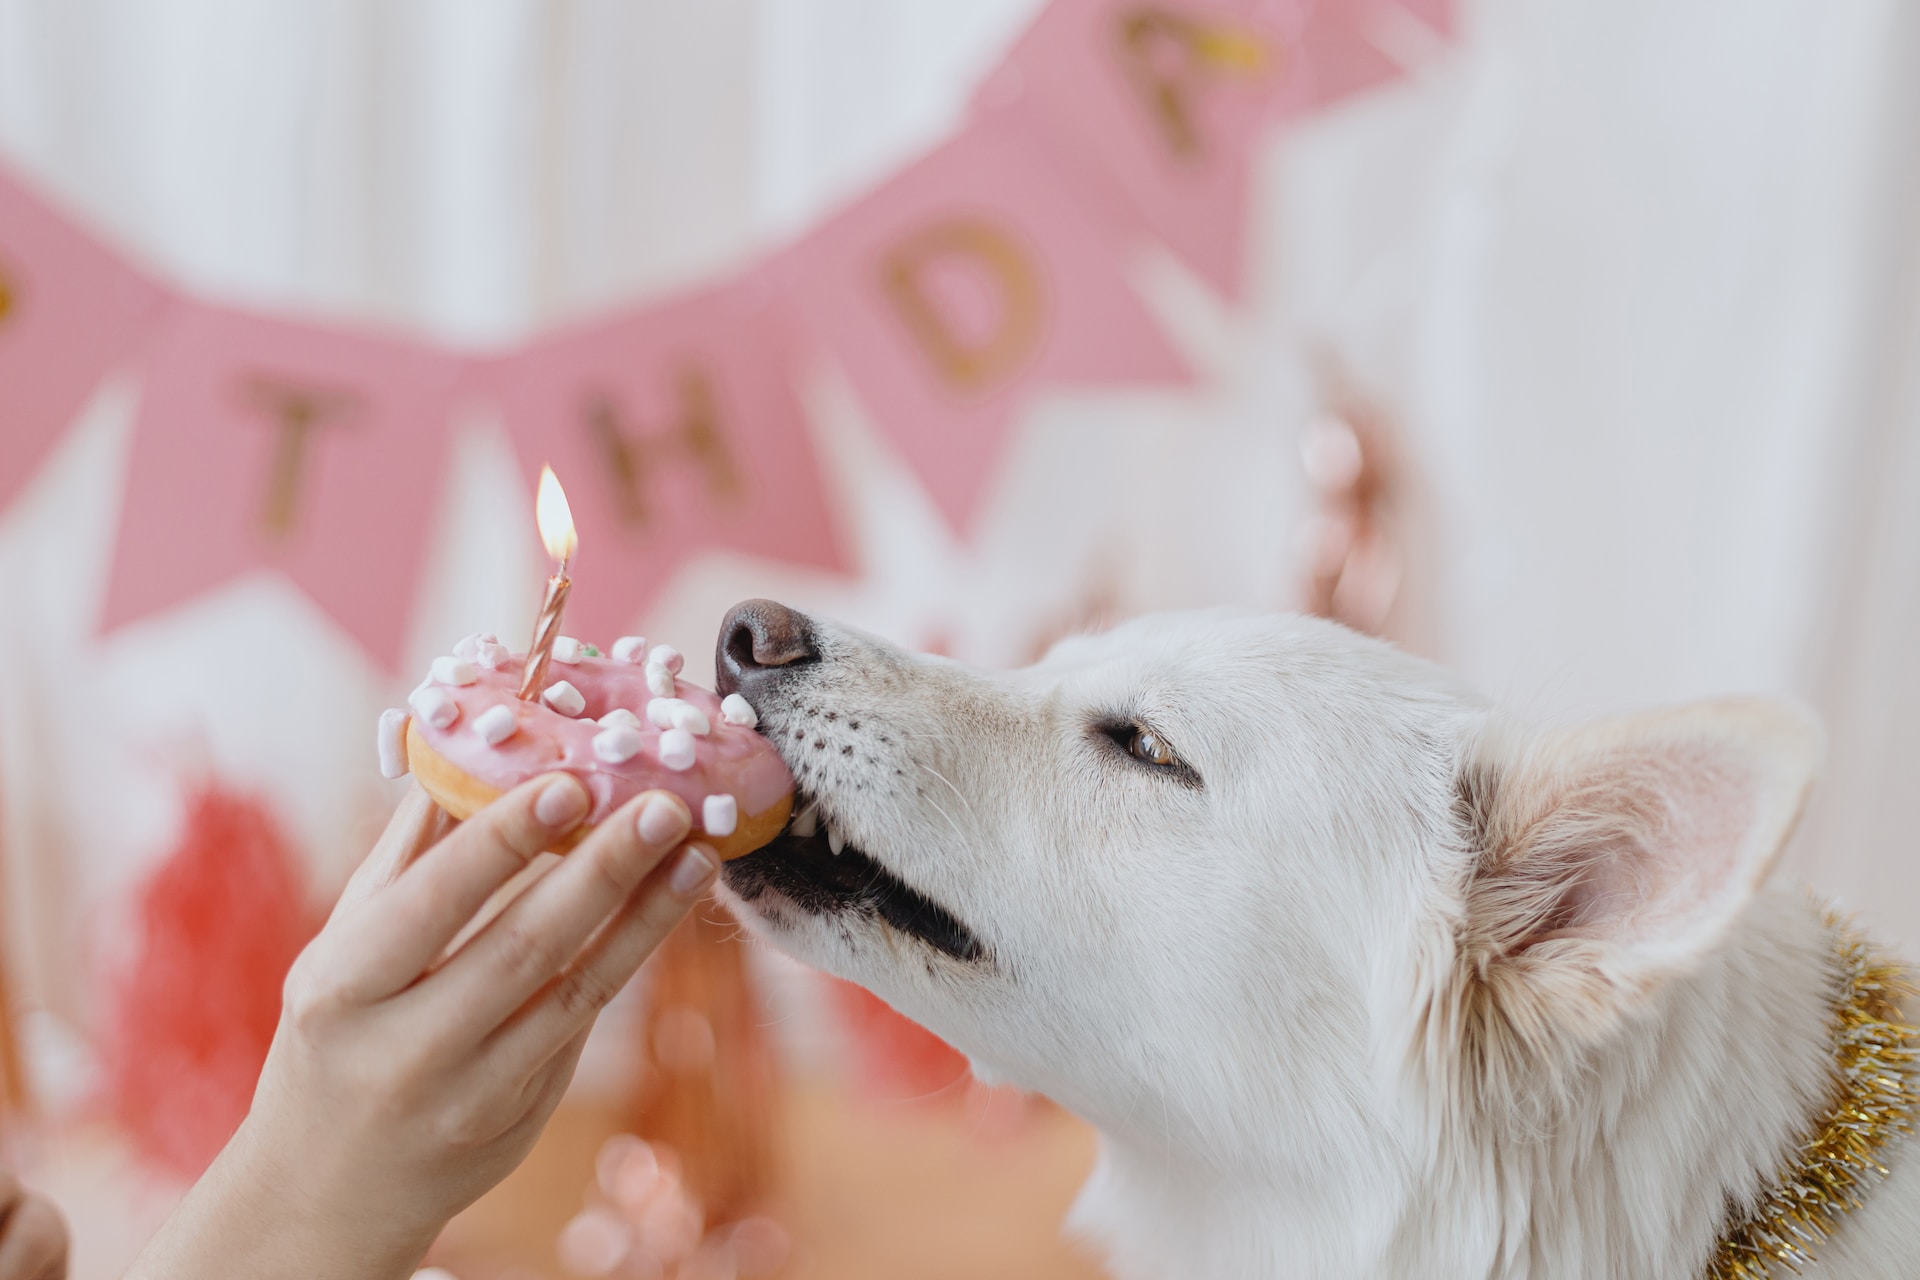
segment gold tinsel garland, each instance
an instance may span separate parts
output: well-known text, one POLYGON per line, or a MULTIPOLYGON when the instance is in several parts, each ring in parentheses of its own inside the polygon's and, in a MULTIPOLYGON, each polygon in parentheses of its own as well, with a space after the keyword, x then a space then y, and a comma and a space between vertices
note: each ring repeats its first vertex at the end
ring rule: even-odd
POLYGON ((1911 1133, 1920 1108, 1920 1030, 1902 1023, 1900 1002, 1920 995, 1905 969, 1881 955, 1843 921, 1829 913, 1828 926, 1834 931, 1841 984, 1836 996, 1834 1039, 1836 1078, 1833 1101, 1758 1202, 1717 1244, 1706 1280, 1766 1280, 1777 1275, 1776 1262, 1795 1274, 1813 1261, 1813 1247, 1828 1239, 1843 1214, 1860 1206, 1865 1192, 1888 1174, 1877 1156, 1897 1136, 1911 1133))

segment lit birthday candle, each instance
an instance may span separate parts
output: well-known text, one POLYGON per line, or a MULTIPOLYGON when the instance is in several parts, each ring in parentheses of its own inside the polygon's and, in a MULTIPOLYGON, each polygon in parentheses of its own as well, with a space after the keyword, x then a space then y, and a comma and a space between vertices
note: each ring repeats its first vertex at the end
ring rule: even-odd
POLYGON ((567 575, 570 559, 577 547, 576 531, 564 491, 550 467, 543 467, 536 498, 536 519, 543 543, 556 562, 555 572, 548 579, 545 594, 535 627, 518 696, 524 701, 538 700, 546 686, 546 676, 571 584, 567 575))

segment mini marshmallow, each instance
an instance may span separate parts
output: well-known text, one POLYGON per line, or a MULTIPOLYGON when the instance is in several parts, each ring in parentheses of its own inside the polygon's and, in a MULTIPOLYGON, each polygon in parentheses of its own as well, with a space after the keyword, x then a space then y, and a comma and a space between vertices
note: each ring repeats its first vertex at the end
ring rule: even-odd
POLYGON ((704 832, 710 836, 723 837, 733 834, 736 828, 738 815, 736 798, 730 794, 715 794, 705 797, 702 810, 702 824, 704 832))
POLYGON ((483 640, 478 646, 473 660, 481 667, 491 670, 498 670, 511 656, 508 647, 496 641, 483 640))
POLYGON ((617 639, 609 652, 613 659, 624 662, 638 664, 644 661, 647 649, 647 639, 643 636, 624 636, 617 639))
POLYGON ((599 718, 598 723, 604 727, 624 726, 637 730, 642 728, 645 722, 629 708, 615 708, 599 718))
POLYGON ((675 771, 684 771, 692 767, 696 758, 696 744, 692 735, 681 729, 670 729, 661 734, 658 747, 659 757, 664 766, 675 771))
POLYGON ((645 661, 649 666, 659 666, 676 675, 683 669, 684 659, 680 652, 671 645, 662 644, 653 647, 647 654, 645 661))
POLYGON ((439 686, 427 685, 415 690, 409 698, 409 704, 415 714, 425 723, 436 729, 447 729, 460 715, 458 703, 439 686))
POLYGON ((382 711, 379 721, 377 739, 380 771, 384 778, 393 779, 407 775, 409 767, 404 737, 408 717, 406 711, 396 708, 382 711))
POLYGON ((679 707, 689 705, 682 700, 672 697, 658 697, 649 700, 646 709, 646 719, 657 728, 668 729, 675 727, 674 714, 679 707))
POLYGON ((682 701, 672 712, 671 727, 684 730, 696 737, 706 736, 712 729, 707 717, 699 708, 689 703, 682 701))
POLYGON ((573 637, 561 636, 555 639, 551 649, 552 660, 568 665, 577 664, 583 654, 583 643, 573 637))
POLYGON ((668 668, 649 663, 645 670, 645 678, 649 691, 657 697, 664 698, 671 698, 677 693, 673 674, 668 668))
POLYGON ((728 694, 721 702, 720 711, 722 719, 728 724, 752 728, 757 725, 757 712, 743 696, 736 692, 728 694))
POLYGON ((499 745, 517 733, 517 720, 512 709, 505 705, 495 705, 477 717, 473 723, 474 730, 490 745, 499 745))
POLYGON ((624 763, 639 753, 645 743, 639 728, 621 724, 617 724, 604 729, 593 737, 592 746, 595 756, 601 761, 612 764, 624 763))
POLYGON ((452 655, 457 658, 470 661, 475 658, 478 647, 482 640, 480 632, 462 638, 452 649, 452 655))
POLYGON ((585 698, 570 682, 563 680, 548 686, 542 694, 543 701, 555 710, 566 716, 578 717, 585 708, 585 698))
POLYGON ((443 656, 433 659, 430 670, 431 679, 438 684, 454 686, 465 686, 473 684, 477 679, 477 671, 471 662, 453 656, 443 656))

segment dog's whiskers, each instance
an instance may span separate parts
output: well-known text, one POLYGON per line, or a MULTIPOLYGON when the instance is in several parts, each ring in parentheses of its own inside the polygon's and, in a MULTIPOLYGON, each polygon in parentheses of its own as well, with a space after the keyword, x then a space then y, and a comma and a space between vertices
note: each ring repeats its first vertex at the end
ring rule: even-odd
MULTIPOLYGON (((915 760, 917 766, 937 779, 944 785, 958 798, 970 817, 973 817, 971 799, 954 784, 947 776, 934 766, 924 761, 915 760)), ((939 811, 955 834, 959 834, 961 829, 943 807, 929 798, 928 802, 939 811)))

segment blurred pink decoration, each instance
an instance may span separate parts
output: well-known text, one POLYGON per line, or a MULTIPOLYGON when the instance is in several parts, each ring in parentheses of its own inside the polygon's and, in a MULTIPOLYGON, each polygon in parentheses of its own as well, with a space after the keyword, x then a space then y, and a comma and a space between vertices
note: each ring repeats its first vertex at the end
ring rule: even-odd
POLYGON ((484 369, 480 379, 500 405, 530 483, 547 462, 569 479, 569 494, 581 541, 571 574, 581 586, 570 603, 569 623, 581 635, 611 637, 629 629, 684 561, 707 550, 722 548, 829 570, 845 566, 802 409, 784 372, 765 307, 749 286, 722 286, 556 335, 484 369))
POLYGON ((108 371, 137 347, 158 313, 164 296, 161 288, 97 242, 66 215, 45 204, 14 178, 0 171, 0 510, 17 495, 108 371))
POLYGON ((136 923, 140 931, 137 956, 112 978, 110 1020, 103 1037, 104 1110, 122 1126, 142 1160, 185 1181, 199 1176, 245 1117, 278 1020, 285 975, 318 924, 306 903, 301 861, 269 807, 259 798, 208 779, 188 791, 181 835, 138 894, 136 923))
POLYGON ((462 362, 430 346, 196 305, 179 306, 157 336, 143 389, 103 629, 111 630, 256 570, 286 573, 376 660, 396 669, 441 488, 450 418, 462 362))
POLYGON ((1406 566, 1399 515, 1403 488, 1391 447, 1384 413, 1337 378, 1329 407, 1305 429, 1301 441, 1301 460, 1315 505, 1304 534, 1307 560, 1303 607, 1306 612, 1333 619, 1365 633, 1393 637, 1390 622, 1399 601, 1406 566))
POLYGON ((595 1184, 589 1190, 587 1206, 564 1226, 555 1250, 564 1265, 577 1275, 630 1280, 754 1280, 776 1274, 792 1251, 789 1234, 775 1219, 755 1215, 708 1229, 671 1153, 626 1133, 609 1138, 597 1155, 595 1184))
POLYGON ((966 529, 985 494, 1014 414, 1040 389, 1056 384, 1186 383, 1192 375, 1126 280, 1126 251, 1113 210, 1079 198, 1010 120, 981 121, 823 225, 784 260, 792 307, 808 338, 829 350, 852 381, 881 431, 895 443, 954 527, 966 529))
MULTIPOLYGON (((780 1099, 774 1083, 778 1065, 747 959, 748 943, 740 926, 716 898, 702 901, 660 947, 644 972, 649 982, 642 1046, 646 1067, 630 1106, 631 1129, 648 1142, 693 1211, 692 1240, 763 1212, 773 1194, 780 1099)), ((657 1232, 678 1222, 662 1207, 657 1232)))
POLYGON ((1051 155, 1074 180, 1122 210, 1223 293, 1237 298, 1243 286, 1248 174, 1252 150, 1270 119, 1305 105, 1312 86, 1313 63, 1299 47, 1307 3, 1147 4, 1134 0, 1059 0, 1045 9, 977 96, 976 105, 989 116, 1003 112, 1029 125, 1051 155))
POLYGON ((773 1085, 775 1059, 746 962, 746 943, 738 923, 713 899, 701 903, 647 964, 648 1008, 642 1025, 645 1069, 630 1108, 633 1133, 611 1137, 597 1154, 596 1179, 585 1208, 561 1232, 556 1249, 567 1268, 578 1275, 677 1280, 766 1276, 778 1269, 787 1251, 785 1231, 764 1215, 773 1193, 778 1100, 773 1085))

